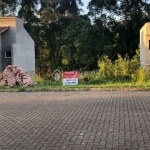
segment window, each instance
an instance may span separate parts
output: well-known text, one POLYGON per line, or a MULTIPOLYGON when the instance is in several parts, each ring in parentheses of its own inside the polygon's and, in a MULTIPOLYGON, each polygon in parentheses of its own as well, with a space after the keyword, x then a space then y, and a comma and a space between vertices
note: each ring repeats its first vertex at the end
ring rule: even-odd
POLYGON ((6 51, 5 54, 5 58, 11 58, 11 51, 6 51))

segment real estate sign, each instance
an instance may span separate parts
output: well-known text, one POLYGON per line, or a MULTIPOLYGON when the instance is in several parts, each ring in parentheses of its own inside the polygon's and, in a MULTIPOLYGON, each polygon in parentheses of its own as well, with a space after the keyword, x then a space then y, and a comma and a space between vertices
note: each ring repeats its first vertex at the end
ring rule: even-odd
POLYGON ((71 71, 69 72, 64 72, 62 73, 63 81, 63 85, 77 85, 78 83, 78 72, 76 71, 71 71))

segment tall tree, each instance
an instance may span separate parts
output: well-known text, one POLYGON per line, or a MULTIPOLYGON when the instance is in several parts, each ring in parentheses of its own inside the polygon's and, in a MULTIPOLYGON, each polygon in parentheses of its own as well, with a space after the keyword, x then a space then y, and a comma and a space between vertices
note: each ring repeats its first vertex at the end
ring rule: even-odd
MULTIPOLYGON (((91 12, 97 13, 97 18, 95 18, 95 23, 97 23, 96 19, 97 20, 100 20, 102 24, 103 28, 107 28, 114 36, 110 41, 113 45, 110 51, 110 54, 112 50, 117 56, 117 53, 121 53, 119 54, 124 55, 128 54, 131 58, 135 53, 135 51, 138 47, 139 41, 139 31, 141 27, 142 27, 144 23, 150 20, 149 13, 150 12, 148 8, 150 7, 149 0, 115 0, 111 1, 107 0, 91 0, 89 3, 89 11, 90 9, 89 15, 93 15, 91 12)), ((106 34, 105 37, 110 37, 110 34, 106 34)), ((98 26, 98 23, 94 25, 98 26)))
POLYGON ((100 34, 97 29, 92 26, 90 22, 90 20, 87 16, 83 16, 73 21, 66 29, 61 35, 61 46, 60 50, 62 61, 62 67, 63 69, 72 70, 83 70, 81 71, 96 69, 97 67, 97 57, 101 43, 99 42, 100 36, 100 34))
POLYGON ((98 16, 102 16, 103 14, 107 12, 108 14, 108 12, 112 12, 116 10, 117 0, 91 0, 88 5, 89 11, 89 15, 92 16, 96 17, 98 14, 98 16))
POLYGON ((81 0, 41 0, 41 7, 39 11, 40 16, 41 24, 43 28, 42 33, 43 37, 45 37, 45 50, 46 48, 49 52, 48 57, 49 55, 49 61, 51 70, 57 69, 60 63, 60 58, 59 45, 60 45, 57 41, 59 40, 57 40, 61 34, 66 28, 74 19, 74 18, 78 17, 79 11, 80 13, 79 5, 83 5, 82 4, 81 0))
POLYGON ((17 1, 15 0, 6 0, 8 1, 4 0, 0 0, 0 16, 4 16, 2 17, 6 16, 10 16, 15 15, 14 13, 16 10, 17 5, 17 1))
POLYGON ((56 21, 55 22, 59 20, 59 18, 64 17, 74 17, 78 15, 79 15, 80 11, 79 6, 81 6, 84 4, 80 1, 82 0, 41 0, 41 6, 40 13, 41 17, 47 21, 52 22, 56 21))
POLYGON ((118 10, 117 14, 119 18, 120 16, 120 23, 118 20, 118 22, 114 28, 118 34, 117 48, 120 49, 120 53, 123 55, 127 54, 131 57, 135 54, 135 50, 138 49, 139 39, 139 32, 144 23, 150 20, 150 18, 147 14, 147 12, 146 8, 149 4, 149 1, 143 0, 119 0, 118 10), (121 43, 123 44, 118 44, 121 43))
POLYGON ((31 0, 33 1, 25 0, 18 0, 17 3, 19 6, 18 15, 21 19, 22 18, 27 22, 34 22, 35 18, 37 18, 36 13, 37 15, 37 5, 39 4, 39 0, 31 0))

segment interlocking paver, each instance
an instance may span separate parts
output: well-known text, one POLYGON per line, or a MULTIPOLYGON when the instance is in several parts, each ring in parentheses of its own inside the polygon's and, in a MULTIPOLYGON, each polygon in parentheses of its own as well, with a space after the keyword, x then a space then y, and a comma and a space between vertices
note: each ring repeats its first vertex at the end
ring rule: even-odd
POLYGON ((0 150, 72 150, 141 150, 150 150, 150 92, 119 91, 89 91, 85 92, 48 92, 18 93, 0 92, 0 150))

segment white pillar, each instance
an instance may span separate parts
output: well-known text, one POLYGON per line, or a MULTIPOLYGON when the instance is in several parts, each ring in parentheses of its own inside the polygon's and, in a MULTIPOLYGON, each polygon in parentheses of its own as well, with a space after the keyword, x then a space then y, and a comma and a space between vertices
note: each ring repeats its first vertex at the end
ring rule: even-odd
POLYGON ((150 22, 146 23, 145 24, 141 29, 140 32, 140 59, 141 67, 145 68, 146 69, 150 69, 150 22))

